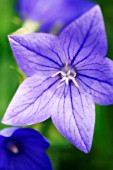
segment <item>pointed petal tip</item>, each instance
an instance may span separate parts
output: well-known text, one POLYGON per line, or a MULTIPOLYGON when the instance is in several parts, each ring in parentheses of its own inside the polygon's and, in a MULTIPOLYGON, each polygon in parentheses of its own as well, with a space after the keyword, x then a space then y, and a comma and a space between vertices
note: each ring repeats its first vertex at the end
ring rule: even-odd
POLYGON ((74 145, 75 147, 86 154, 88 154, 89 153, 91 149, 91 145, 87 145, 87 147, 84 143, 84 145, 79 145, 78 147, 75 143, 74 145))
POLYGON ((24 126, 26 124, 21 122, 15 121, 17 119, 15 117, 11 117, 7 116, 7 112, 2 119, 1 122, 6 125, 15 126, 24 126), (15 119, 15 120, 14 121, 14 119, 15 119))
POLYGON ((6 117, 2 117, 4 118, 0 121, 4 124, 8 125, 14 125, 14 123, 12 124, 12 123, 9 118, 8 120, 6 117))
POLYGON ((13 35, 9 35, 7 36, 9 40, 12 39, 13 35))
POLYGON ((91 147, 87 148, 85 146, 84 150, 82 150, 85 154, 89 154, 89 153, 91 149, 91 147))

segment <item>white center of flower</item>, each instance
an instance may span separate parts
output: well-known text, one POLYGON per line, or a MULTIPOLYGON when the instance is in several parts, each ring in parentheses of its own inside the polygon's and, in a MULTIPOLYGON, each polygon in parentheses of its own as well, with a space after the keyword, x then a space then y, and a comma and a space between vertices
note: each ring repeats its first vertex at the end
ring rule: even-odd
POLYGON ((12 145, 10 148, 11 152, 15 154, 18 154, 19 152, 19 150, 17 146, 16 145, 12 145))
POLYGON ((61 82, 57 88, 58 88, 65 84, 65 82, 68 86, 70 79, 72 81, 77 88, 79 88, 79 86, 76 80, 76 74, 77 76, 76 72, 68 67, 68 62, 66 62, 65 67, 61 70, 55 73, 52 77, 55 77, 60 74, 61 75, 61 79, 60 82, 61 82))

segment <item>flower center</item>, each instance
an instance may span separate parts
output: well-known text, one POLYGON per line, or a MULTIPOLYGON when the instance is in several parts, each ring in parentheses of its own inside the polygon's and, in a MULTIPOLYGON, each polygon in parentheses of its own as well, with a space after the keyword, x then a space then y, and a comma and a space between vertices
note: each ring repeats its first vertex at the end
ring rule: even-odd
POLYGON ((7 141, 6 146, 7 149, 14 154, 18 154, 19 152, 19 148, 16 143, 15 141, 11 140, 9 141, 7 141))
POLYGON ((10 148, 11 152, 15 154, 18 154, 19 153, 19 149, 16 145, 12 145, 10 148))
POLYGON ((79 86, 76 80, 77 73, 73 70, 74 69, 69 68, 68 61, 66 61, 66 63, 64 67, 62 68, 63 69, 55 73, 52 77, 55 77, 60 74, 61 75, 61 79, 60 82, 61 82, 57 88, 58 88, 65 84, 65 82, 68 86, 70 79, 72 81, 77 88, 79 88, 79 86))

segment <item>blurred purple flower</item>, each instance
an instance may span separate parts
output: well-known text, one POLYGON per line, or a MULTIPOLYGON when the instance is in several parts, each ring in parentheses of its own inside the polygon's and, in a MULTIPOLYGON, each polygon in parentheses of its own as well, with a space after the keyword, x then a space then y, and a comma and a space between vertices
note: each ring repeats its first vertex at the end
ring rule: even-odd
POLYGON ((0 152, 1 156, 0 161, 0 170, 43 170, 52 170, 51 164, 49 159, 45 152, 45 151, 49 146, 49 144, 41 134, 34 130, 29 128, 22 129, 18 128, 7 128, 5 129, 0 131, 0 152))
POLYGON ((97 5, 65 28, 59 37, 53 35, 40 33, 25 35, 19 35, 9 36, 9 40, 15 57, 18 64, 22 70, 28 77, 20 86, 15 95, 6 112, 3 122, 4 123, 12 125, 29 125, 43 121, 51 117, 55 125, 62 135, 66 138, 78 148, 86 153, 90 150, 92 142, 95 120, 95 108, 94 103, 97 103, 101 105, 113 104, 113 63, 110 59, 106 58, 107 46, 107 42, 103 18, 99 6, 97 5))
POLYGON ((42 23, 40 29, 41 31, 45 32, 49 32, 54 28, 56 27, 56 29, 60 30, 68 24, 70 23, 78 17, 83 13, 92 7, 95 4, 92 2, 87 1, 89 0, 18 0, 17 3, 17 10, 19 11, 20 15, 20 16, 23 20, 30 19, 34 21, 37 21, 42 23))

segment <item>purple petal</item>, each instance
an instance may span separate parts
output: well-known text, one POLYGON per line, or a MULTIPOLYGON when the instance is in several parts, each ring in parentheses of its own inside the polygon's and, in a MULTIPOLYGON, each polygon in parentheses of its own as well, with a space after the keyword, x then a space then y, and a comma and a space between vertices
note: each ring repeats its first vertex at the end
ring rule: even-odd
POLYGON ((78 70, 78 79, 80 86, 82 86, 85 90, 86 88, 87 93, 91 94, 93 97, 95 103, 102 105, 108 105, 113 103, 113 61, 107 58, 102 59, 104 60, 99 60, 97 64, 95 60, 95 63, 84 64, 84 66, 80 67, 82 68, 78 70))
POLYGON ((50 32, 54 26, 59 27, 57 28, 61 31, 64 27, 70 23, 86 11, 91 8, 94 4, 93 2, 90 2, 86 0, 31 0, 18 0, 17 3, 18 1, 17 7, 21 17, 23 20, 30 19, 34 21, 37 21, 42 23, 40 30, 46 32, 50 32))
MULTIPOLYGON (((34 150, 33 147, 30 148, 25 148, 29 150, 25 150, 27 151, 23 153, 25 154, 21 154, 18 156, 11 157, 10 155, 10 160, 9 165, 7 162, 8 167, 7 169, 9 168, 11 170, 32 170, 30 169, 35 170, 52 170, 51 162, 50 161, 48 157, 45 152, 41 151, 42 150, 38 150, 35 148, 34 150), (37 150, 35 152, 35 149, 37 150), (30 149, 32 148, 33 150, 30 149)), ((32 142, 31 145, 33 145, 32 142)))
POLYGON ((3 123, 5 123, 11 125, 28 125, 33 124, 44 121, 45 120, 50 117, 51 112, 52 102, 54 102, 58 96, 57 91, 57 87, 59 84, 59 78, 46 77, 42 77, 38 75, 34 75, 34 76, 27 78, 20 86, 10 104, 3 119, 3 123))
POLYGON ((26 144, 26 142, 22 142, 22 145, 25 149, 25 156, 23 155, 25 160, 24 165, 24 169, 31 170, 31 166, 33 170, 33 166, 34 168, 34 170, 36 169, 37 170, 52 170, 52 166, 49 158, 45 152, 41 149, 38 149, 40 148, 36 146, 39 146, 35 144, 34 146, 34 142, 31 142, 26 144), (29 160, 30 168, 27 169, 26 167, 28 167, 27 160, 29 160), (35 147, 32 147, 33 146, 35 147))
POLYGON ((106 56, 107 48, 107 41, 106 37, 105 28, 101 11, 99 6, 97 5, 94 7, 86 13, 76 20, 71 24, 62 32, 60 36, 62 43, 62 47, 64 50, 70 61, 70 63, 74 65, 76 68, 76 69, 86 62, 91 62, 94 57, 96 61, 97 60, 106 56))
POLYGON ((65 56, 61 50, 60 45, 58 42, 58 37, 52 35, 46 34, 42 34, 41 33, 37 34, 19 35, 9 36, 9 40, 16 60, 19 66, 22 70, 27 76, 31 76, 35 74, 36 73, 46 74, 49 75, 58 70, 63 64, 64 58, 65 56), (60 57, 61 55, 62 57, 62 58, 60 57))
POLYGON ((18 128, 17 131, 16 129, 12 135, 12 139, 13 138, 22 143, 22 145, 26 145, 27 147, 27 144, 29 148, 30 147, 35 150, 36 153, 36 148, 39 149, 39 148, 43 150, 47 149, 49 146, 49 142, 37 131, 33 129, 29 128, 22 128, 24 129, 18 128))
POLYGON ((46 155, 45 150, 46 149, 49 147, 49 143, 47 141, 40 133, 35 130, 28 128, 20 129, 19 127, 18 129, 14 128, 9 128, 2 130, 2 134, 0 136, 0 151, 2 155, 0 162, 0 169, 3 170, 31 170, 31 166, 33 170, 52 170, 51 162, 50 161, 48 156, 46 155), (17 145, 19 149, 19 153, 17 154, 12 153, 10 149, 12 142, 17 145), (12 134, 10 133, 11 131, 12 133, 12 134), (10 135, 5 135, 8 134, 10 135))
POLYGON ((12 160, 12 164, 14 161, 14 159, 16 159, 15 166, 15 170, 19 170, 23 169, 30 170, 31 168, 35 170, 35 169, 40 170, 51 170, 52 168, 51 163, 48 157, 45 152, 45 148, 46 150, 49 146, 49 143, 47 141, 41 134, 34 130, 29 128, 25 128, 23 129, 19 129, 14 132, 12 136, 12 138, 16 140, 19 144, 23 153, 22 155, 19 155, 18 159, 14 158, 12 160), (23 163, 20 162, 20 160, 23 160, 23 163))
POLYGON ((0 163, 0 169, 3 170, 7 170, 9 168, 8 165, 8 161, 7 157, 6 152, 4 149, 4 144, 6 140, 6 138, 2 136, 0 136, 0 152, 1 156, 0 163))
POLYGON ((87 153, 88 152, 89 152, 91 147, 93 135, 95 120, 95 109, 93 101, 91 95, 88 94, 84 92, 82 95, 79 90, 80 89, 76 89, 74 85, 70 83, 70 87, 65 86, 64 90, 56 101, 53 105, 52 110, 53 114, 52 115, 52 119, 55 125, 61 134, 72 143, 79 149, 87 153))
POLYGON ((6 137, 10 137, 14 132, 14 131, 18 129, 19 128, 13 127, 9 128, 6 128, 0 131, 0 135, 6 137))

